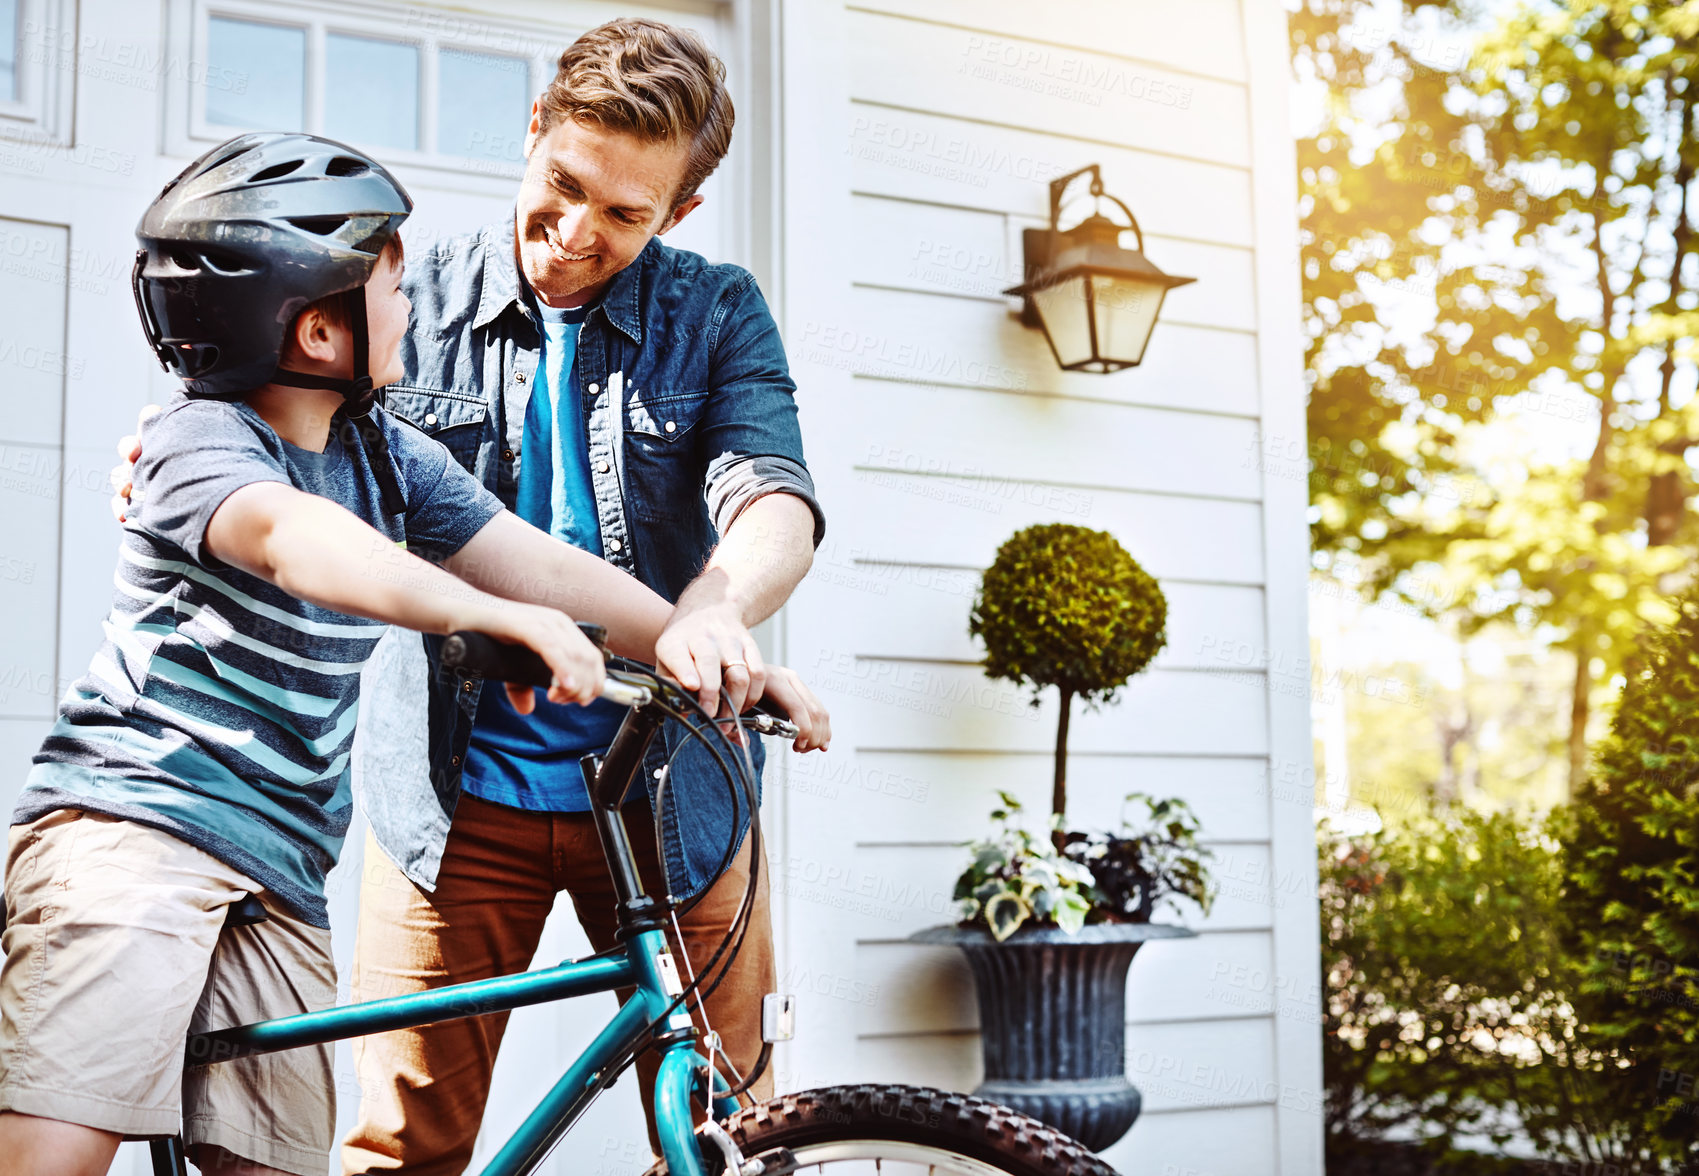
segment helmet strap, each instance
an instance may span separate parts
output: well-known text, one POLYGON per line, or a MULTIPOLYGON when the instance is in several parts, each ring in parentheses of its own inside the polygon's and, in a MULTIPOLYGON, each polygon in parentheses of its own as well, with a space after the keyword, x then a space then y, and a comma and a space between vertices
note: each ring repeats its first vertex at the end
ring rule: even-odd
POLYGON ((375 392, 369 370, 369 333, 363 286, 342 293, 351 336, 351 358, 352 378, 325 376, 279 368, 269 382, 287 386, 340 392, 343 398, 346 414, 351 418, 365 415, 375 401, 375 392))
POLYGON ((370 415, 377 400, 369 367, 369 334, 364 290, 362 286, 343 292, 351 337, 352 361, 352 378, 331 377, 279 368, 270 382, 284 386, 335 391, 342 395, 344 403, 340 413, 354 426, 355 434, 362 442, 381 491, 383 510, 390 515, 403 514, 406 508, 383 429, 370 415))

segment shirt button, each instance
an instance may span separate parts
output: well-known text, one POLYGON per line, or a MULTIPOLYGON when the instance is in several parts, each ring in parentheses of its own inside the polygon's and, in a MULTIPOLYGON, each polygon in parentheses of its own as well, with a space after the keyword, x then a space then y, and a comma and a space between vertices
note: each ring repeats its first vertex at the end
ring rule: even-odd
POLYGON ((515 452, 511 449, 505 449, 503 452, 503 459, 510 462, 515 459, 515 452))
POLYGON ((428 413, 424 418, 424 422, 427 426, 436 425, 438 417, 433 413, 428 413))
POLYGON ((473 688, 473 684, 471 681, 463 682, 463 692, 470 693, 473 688))
POLYGON ((525 372, 521 371, 515 373, 515 381, 520 384, 524 384, 526 381, 526 377, 525 372))
POLYGON ((599 385, 596 383, 590 383, 588 386, 588 392, 592 395, 596 395, 599 391, 599 385))
POLYGON ((676 432, 676 423, 673 421, 667 421, 664 426, 665 432, 669 434, 676 432))
POLYGON ((461 759, 459 755, 451 756, 451 766, 459 766, 461 759))
POLYGON ((622 542, 617 538, 613 538, 608 541, 608 549, 613 552, 619 552, 622 548, 622 542))
POLYGON ((611 470, 611 464, 606 460, 604 459, 599 461, 597 466, 598 472, 607 473, 611 470))

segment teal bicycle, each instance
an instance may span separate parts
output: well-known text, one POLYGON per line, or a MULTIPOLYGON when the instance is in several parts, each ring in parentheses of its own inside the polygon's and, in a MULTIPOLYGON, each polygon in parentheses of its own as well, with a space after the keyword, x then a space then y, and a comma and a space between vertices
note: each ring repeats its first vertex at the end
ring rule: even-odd
MULTIPOLYGON (((635 990, 483 1170, 484 1176, 524 1176, 537 1168, 601 1092, 611 1087, 645 1049, 662 1055, 652 1097, 662 1158, 649 1172, 677 1176, 775 1176, 804 1170, 835 1173, 945 1173, 970 1176, 1114 1176, 1114 1171, 1075 1140, 1007 1108, 968 1095, 906 1085, 855 1085, 809 1090, 749 1106, 746 1093, 770 1059, 771 1044, 790 1036, 789 1000, 770 995, 764 1008, 764 1047, 754 1073, 740 1077, 698 1032, 690 1011, 728 969, 750 920, 762 856, 754 773, 746 755, 689 692, 638 663, 611 657, 604 697, 629 708, 605 758, 585 757, 581 765, 618 902, 619 947, 593 956, 525 973, 194 1035, 187 1044, 186 1065, 194 1066, 627 988, 635 990), (711 959, 684 982, 664 934, 674 912, 642 888, 619 807, 664 722, 679 722, 709 749, 750 821, 753 865, 739 914, 711 959)), ((464 632, 444 641, 443 663, 488 678, 546 687, 550 671, 532 651, 464 632)), ((187 1176, 183 1145, 175 1138, 151 1141, 155 1176, 187 1176)), ((758 713, 732 720, 750 733, 795 737, 795 728, 780 716, 758 713)), ((231 906, 227 926, 265 918, 257 899, 231 906)), ((657 821, 665 802, 664 779, 656 797, 657 821)), ((594 625, 583 628, 600 645, 604 636, 594 625)), ((735 838, 720 865, 723 873, 736 849, 735 838)))

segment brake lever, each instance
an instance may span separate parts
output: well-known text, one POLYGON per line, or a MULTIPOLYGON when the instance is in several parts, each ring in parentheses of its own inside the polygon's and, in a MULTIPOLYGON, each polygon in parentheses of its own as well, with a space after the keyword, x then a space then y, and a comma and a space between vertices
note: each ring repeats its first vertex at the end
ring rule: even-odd
MULTIPOLYGON (((608 675, 610 686, 615 680, 656 693, 682 709, 688 710, 696 698, 695 693, 683 687, 675 681, 656 672, 647 670, 642 674, 610 669, 608 675)), ((758 702, 740 717, 741 724, 761 735, 793 740, 800 737, 801 731, 789 718, 767 709, 765 703, 758 702)))
POLYGON ((744 714, 741 721, 759 734, 794 740, 800 736, 800 729, 790 720, 759 710, 744 714))

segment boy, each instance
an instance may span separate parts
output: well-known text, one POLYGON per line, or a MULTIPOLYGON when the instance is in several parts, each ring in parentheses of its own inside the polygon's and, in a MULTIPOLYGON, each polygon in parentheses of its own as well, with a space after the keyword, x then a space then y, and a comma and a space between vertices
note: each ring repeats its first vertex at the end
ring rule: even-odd
MULTIPOLYGON (((105 646, 66 696, 15 812, 4 886, 11 913, 0 992, 0 1154, 20 1171, 104 1173, 121 1138, 179 1130, 202 1168, 318 1174, 325 1170, 333 1126, 330 1048, 289 1051, 182 1073, 186 1034, 333 1005, 335 984, 323 886, 349 824, 348 766, 361 666, 388 623, 437 634, 468 628, 532 647, 554 670, 551 701, 589 703, 603 686, 601 657, 558 608, 497 598, 476 583, 537 597, 568 584, 574 611, 606 624, 613 649, 648 659, 671 608, 622 571, 521 523, 435 442, 371 406, 377 389, 401 375, 398 347, 408 319, 398 231, 412 204, 396 180, 362 153, 309 135, 243 135, 205 154, 166 187, 140 224, 135 296, 151 344, 187 390, 150 424, 137 482, 145 494, 126 529, 105 646), (252 892, 266 905, 268 921, 220 935, 227 906, 252 892)), ((531 711, 531 691, 509 688, 516 710, 531 711)))

